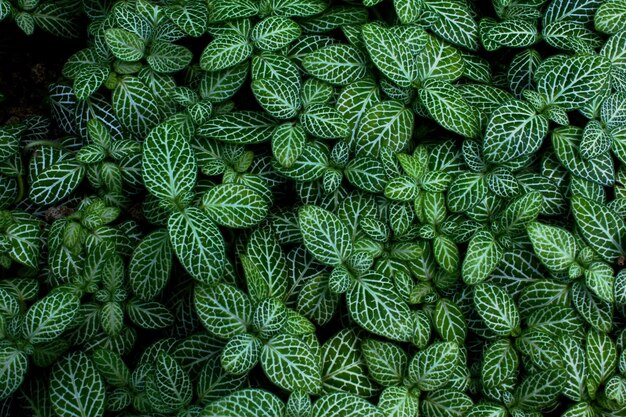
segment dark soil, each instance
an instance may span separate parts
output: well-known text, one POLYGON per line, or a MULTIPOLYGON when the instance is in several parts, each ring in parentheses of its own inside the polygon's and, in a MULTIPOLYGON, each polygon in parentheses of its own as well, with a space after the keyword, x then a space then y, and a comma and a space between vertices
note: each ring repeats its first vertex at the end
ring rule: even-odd
POLYGON ((85 40, 77 39, 70 40, 56 37, 38 28, 33 35, 27 36, 11 21, 2 21, 0 25, 0 94, 4 95, 4 100, 0 102, 0 125, 16 122, 29 115, 49 115, 47 100, 49 84, 57 80, 61 75, 63 65, 69 56, 83 47, 85 40))

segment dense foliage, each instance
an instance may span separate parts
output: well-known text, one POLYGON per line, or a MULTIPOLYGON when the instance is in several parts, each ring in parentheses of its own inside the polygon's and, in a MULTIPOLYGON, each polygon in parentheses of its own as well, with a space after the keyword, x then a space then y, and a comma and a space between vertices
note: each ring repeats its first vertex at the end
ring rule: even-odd
POLYGON ((35 115, 0 127, 0 401, 6 415, 53 417, 145 416, 212 417, 626 417, 626 117, 626 0, 349 0, 328 4, 326 0, 0 0, 0 19, 29 33, 44 30, 55 36, 85 37, 85 49, 70 51, 60 79, 49 88, 50 117, 35 115))

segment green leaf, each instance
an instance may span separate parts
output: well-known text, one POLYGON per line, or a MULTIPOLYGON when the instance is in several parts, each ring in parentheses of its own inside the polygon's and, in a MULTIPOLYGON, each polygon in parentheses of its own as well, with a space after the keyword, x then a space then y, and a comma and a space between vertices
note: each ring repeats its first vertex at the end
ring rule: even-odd
POLYGON ((257 364, 262 346, 262 342, 257 337, 246 333, 236 335, 229 340, 221 354, 221 365, 227 373, 238 376, 241 375, 247 376, 247 373, 257 364))
POLYGON ((144 56, 145 48, 144 40, 136 34, 122 29, 113 28, 115 29, 107 29, 105 32, 105 37, 106 43, 112 54, 117 58, 121 60, 130 62, 139 60, 144 56))
POLYGON ((275 298, 279 299, 283 297, 287 291, 288 283, 288 268, 284 253, 279 244, 275 236, 269 228, 263 227, 259 227, 250 236, 246 250, 246 259, 249 263, 249 267, 244 263, 244 269, 246 273, 246 281, 249 294, 253 300, 258 301, 268 298, 275 298))
POLYGON ((401 348, 394 344, 373 339, 367 339, 361 344, 361 349, 370 374, 373 379, 381 385, 386 387, 391 386, 397 386, 401 385, 406 373, 408 358, 406 352, 401 348))
POLYGON ((126 306, 128 316, 133 323, 142 328, 147 329, 163 329, 172 325, 174 321, 174 317, 166 307, 160 303, 155 301, 144 301, 136 299, 131 299, 126 306))
POLYGON ((304 150, 307 138, 306 133, 302 127, 288 122, 281 125, 276 128, 272 136, 272 153, 277 160, 283 167, 288 168, 292 166, 304 150))
POLYGON ((225 266, 225 247, 223 238, 218 228, 211 220, 208 214, 197 208, 191 207, 181 212, 172 213, 168 221, 168 231, 173 248, 181 263, 194 279, 208 284, 216 282, 222 278, 225 266))
POLYGON ((204 50, 200 58, 200 64, 203 69, 210 72, 223 70, 234 66, 242 62, 250 57, 253 49, 247 39, 240 35, 222 35, 213 40, 204 50))
POLYGON ((536 114, 535 110, 525 102, 517 100, 512 100, 503 104, 492 113, 486 129, 483 145, 483 154, 488 161, 498 163, 507 162, 516 158, 532 154, 538 150, 548 132, 548 120, 541 115, 536 114))
POLYGON ((266 51, 274 51, 282 48, 288 45, 299 37, 301 33, 301 28, 296 22, 286 17, 280 16, 269 16, 258 22, 254 27, 251 34, 251 38, 257 48, 266 51))
POLYGON ((220 184, 208 190, 204 195, 202 201, 202 207, 207 213, 212 220, 221 225, 233 228, 247 228, 259 223, 267 216, 268 211, 268 207, 267 203, 263 197, 252 189, 240 184, 220 184))
POLYGON ((13 260, 17 262, 32 268, 37 268, 39 261, 39 257, 41 242, 41 230, 39 225, 35 223, 25 222, 23 223, 15 223, 8 226, 5 231, 5 237, 10 247, 8 254, 13 260))
POLYGON ((266 375, 273 383, 282 388, 290 391, 301 390, 308 393, 317 393, 321 386, 321 366, 320 347, 315 335, 292 336, 283 334, 274 337, 262 348, 260 361, 266 375))
POLYGON ((154 389, 151 383, 147 385, 147 391, 148 397, 153 402, 160 405, 165 412, 178 410, 184 407, 191 401, 193 392, 190 378, 180 365, 168 354, 164 352, 160 352, 157 357, 154 366, 154 389))
POLYGON ((432 13, 430 28, 435 34, 452 43, 474 51, 478 48, 478 26, 468 5, 464 0, 429 0, 424 2, 425 9, 428 13, 432 13))
POLYGON ((177 207, 184 206, 189 199, 190 194, 195 186, 197 173, 197 165, 195 156, 188 139, 184 135, 173 123, 164 123, 153 129, 144 142, 142 167, 144 183, 149 192, 158 198, 170 202, 172 206, 177 207))
POLYGON ((253 388, 246 388, 235 392, 227 396, 221 398, 211 403, 201 411, 202 417, 274 417, 283 415, 285 407, 277 396, 269 392, 253 388))
POLYGON ((466 411, 468 411, 472 405, 472 401, 469 396, 461 392, 451 389, 440 389, 428 393, 428 395, 421 401, 421 413, 426 417, 460 417, 465 416, 466 411))
POLYGON ((42 4, 33 11, 31 15, 34 21, 37 26, 54 35, 70 38, 77 38, 80 34, 75 20, 76 12, 75 6, 71 3, 57 2, 52 3, 46 3, 42 4))
POLYGON ((281 119, 290 119, 296 116, 301 106, 301 101, 299 95, 300 92, 294 84, 288 81, 271 79, 259 79, 252 82, 251 86, 255 97, 263 109, 272 116, 281 119))
POLYGON ((351 160, 344 169, 344 174, 349 182, 356 187, 368 192, 375 193, 383 191, 387 178, 385 173, 384 166, 379 160, 368 157, 356 157, 351 160))
POLYGON ((410 362, 408 370, 408 377, 411 383, 416 384, 421 391, 433 391, 442 387, 450 380, 452 373, 460 358, 460 351, 457 344, 450 342, 441 342, 432 344, 424 350, 418 352, 410 362))
POLYGON ((325 139, 334 139, 346 137, 349 133, 348 126, 342 115, 331 105, 321 103, 313 104, 306 108, 304 112, 300 114, 299 118, 303 127, 309 134, 325 139))
POLYGON ((494 284, 484 282, 475 286, 473 295, 474 305, 477 312, 490 330, 499 336, 504 336, 513 335, 520 331, 520 315, 516 305, 512 297, 505 291, 494 284))
POLYGON ((610 303, 615 303, 615 294, 614 292, 615 280, 613 268, 606 264, 601 262, 594 262, 585 269, 584 274, 586 286, 599 298, 610 303))
POLYGON ((595 55, 578 55, 563 59, 558 64, 552 65, 542 74, 537 83, 537 91, 545 96, 550 104, 559 106, 566 110, 571 110, 579 108, 602 92, 609 80, 610 62, 606 58, 595 55))
POLYGON ((28 363, 28 356, 23 352, 13 347, 9 344, 0 344, 0 361, 3 365, 0 369, 0 380, 2 380, 2 384, 0 384, 0 400, 4 400, 8 398, 19 388, 23 381, 27 371, 28 363))
POLYGON ((415 58, 416 51, 412 50, 411 46, 403 42, 401 37, 393 31, 374 23, 363 26, 362 31, 363 40, 373 62, 382 73, 401 87, 409 87, 417 77, 417 62, 415 58))
POLYGON ((138 77, 130 76, 125 76, 117 84, 112 96, 112 105, 119 122, 133 133, 142 137, 147 136, 152 128, 156 126, 160 120, 160 114, 156 99, 152 91, 147 84, 138 77))
POLYGON ((623 29, 623 20, 626 16, 626 6, 622 0, 609 0, 603 4, 598 8, 594 17, 595 28, 599 31, 610 34, 615 33, 623 29))
POLYGON ((402 103, 395 101, 385 101, 374 105, 367 110, 360 120, 356 136, 356 155, 363 156, 378 157, 382 147, 386 147, 395 152, 402 151, 407 145, 413 133, 414 121, 414 116, 411 110, 405 107, 402 103))
POLYGON ((437 301, 433 317, 434 326, 443 340, 447 342, 453 342, 460 346, 464 343, 467 332, 467 324, 463 312, 453 301, 443 298, 437 301))
POLYGON ((470 285, 478 284, 487 279, 497 266, 502 259, 503 253, 499 244, 491 233, 486 231, 478 231, 472 238, 469 243, 465 259, 462 264, 462 275, 464 282, 470 285))
POLYGON ((481 173, 464 172, 459 175, 451 182, 448 192, 448 205, 450 209, 455 212, 464 212, 472 208, 485 198, 488 192, 486 181, 481 173))
POLYGON ((150 47, 148 55, 146 59, 151 68, 155 71, 161 73, 171 73, 183 70, 190 64, 193 57, 192 51, 183 46, 161 41, 153 41, 150 47))
POLYGON ((558 272, 567 271, 570 266, 576 261, 577 247, 575 239, 567 230, 557 227, 535 222, 528 225, 527 230, 535 252, 544 265, 553 271, 558 272))
POLYGON ((619 257, 624 255, 624 245, 622 241, 623 237, 626 233, 626 226, 621 218, 607 207, 588 199, 578 196, 572 196, 572 209, 576 222, 580 229, 582 235, 587 242, 595 252, 608 262, 613 262, 619 257))
POLYGON ((212 117, 209 121, 198 128, 198 136, 214 139, 228 143, 239 144, 254 144, 269 141, 276 126, 275 120, 262 112, 248 111, 237 111, 229 113, 223 114, 212 117))
POLYGON ((588 376, 587 385, 590 395, 595 396, 596 391, 600 385, 608 379, 615 371, 617 363, 617 349, 612 339, 606 334, 592 330, 587 333, 586 355, 588 367, 588 376))
POLYGON ((324 47, 306 55, 303 60, 302 64, 307 72, 312 76, 335 85, 345 85, 357 81, 365 76, 367 69, 367 60, 363 53, 355 47, 350 45, 337 44, 324 47))
POLYGON ((614 182, 614 163, 608 151, 589 159, 584 159, 579 150, 584 131, 580 128, 572 126, 565 126, 555 129, 552 133, 552 140, 553 148, 560 163, 569 171, 576 176, 600 185, 608 186, 612 186, 614 182))
POLYGON ((532 374, 525 378, 522 382, 516 389, 514 395, 516 400, 516 404, 521 408, 530 411, 541 410, 551 405, 558 397, 562 391, 564 385, 565 379, 560 369, 551 369, 532 374))
POLYGON ((401 298, 389 277, 376 272, 366 272, 353 282, 350 289, 346 294, 346 303, 351 317, 362 327, 375 334, 399 341, 407 341, 410 337, 413 321, 408 306, 401 298))
POLYGON ((322 347, 321 355, 322 359, 322 388, 327 393, 341 391, 364 397, 369 397, 376 392, 375 386, 368 376, 366 365, 360 351, 361 340, 354 331, 348 329, 344 329, 326 341, 322 347))
POLYGON ((507 339, 499 339, 488 345, 483 355, 483 359, 481 371, 481 383, 488 388, 496 388, 502 386, 510 386, 514 384, 516 380, 516 376, 518 371, 519 361, 518 355, 511 341, 507 339))
POLYGON ((27 312, 24 322, 24 337, 34 344, 46 342, 53 340, 60 336, 72 323, 80 307, 80 301, 78 297, 71 292, 61 290, 49 294, 31 306, 27 312))
POLYGON ((100 417, 104 415, 105 409, 105 384, 96 369, 91 359, 84 353, 79 351, 70 354, 56 363, 52 370, 50 378, 50 400, 55 413, 60 417, 100 417))
POLYGON ((163 9, 165 13, 178 27, 191 36, 198 37, 204 34, 207 28, 208 20, 208 8, 206 2, 199 0, 192 0, 181 4, 173 4, 163 9))
POLYGON ((133 293, 141 298, 146 300, 154 298, 164 290, 169 279, 172 266, 172 246, 166 229, 159 229, 144 237, 134 250, 129 265, 129 283, 133 293))
POLYGON ((58 162, 49 167, 39 174, 33 182, 30 190, 29 197, 34 204, 43 205, 51 205, 61 201, 68 197, 78 186, 81 182, 85 174, 85 169, 83 165, 73 160, 67 160, 58 162))
POLYGON ((80 68, 74 79, 74 93, 79 100, 86 100, 99 89, 109 76, 111 70, 105 66, 84 64, 80 68))
POLYGON ((419 91, 419 97, 421 102, 433 119, 443 127, 460 135, 471 138, 478 136, 480 128, 476 112, 468 103, 460 92, 450 83, 433 79, 425 81, 423 86, 419 91))
POLYGON ((252 307, 249 297, 241 290, 231 285, 222 283, 218 283, 211 286, 203 284, 196 286, 194 298, 196 311, 202 323, 210 334, 226 339, 230 338, 237 334, 242 334, 246 331, 252 315, 252 307))
POLYGON ((123 387, 131 383, 131 372, 122 359, 120 355, 110 350, 104 349, 98 349, 93 352, 93 361, 94 365, 100 374, 103 376, 107 383, 115 387, 123 387))
POLYGON ((312 205, 303 207, 298 211, 298 215, 300 227, 305 246, 318 262, 331 266, 336 266, 340 265, 351 255, 353 247, 350 234, 348 229, 336 215, 326 210, 312 205))
POLYGON ((322 396, 314 403, 310 417, 343 417, 347 416, 354 417, 383 417, 384 414, 376 407, 367 401, 359 397, 345 393, 335 393, 322 396))
POLYGON ((382 412, 389 416, 406 417, 415 416, 419 414, 419 397, 411 393, 407 387, 389 387, 384 389, 379 398, 378 407, 382 412))

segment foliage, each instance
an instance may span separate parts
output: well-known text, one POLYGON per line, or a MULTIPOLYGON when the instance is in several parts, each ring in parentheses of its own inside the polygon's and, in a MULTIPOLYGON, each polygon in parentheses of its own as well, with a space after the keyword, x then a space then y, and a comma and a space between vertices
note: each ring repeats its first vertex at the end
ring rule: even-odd
POLYGON ((359 0, 161 0, 0 0, 0 20, 11 20, 29 35, 38 27, 59 36, 84 38, 84 49, 69 52, 61 76, 49 88, 50 118, 36 114, 0 127, 0 407, 16 415, 71 417, 133 416, 238 417, 618 417, 626 414, 626 109, 626 2, 622 0, 359 0))

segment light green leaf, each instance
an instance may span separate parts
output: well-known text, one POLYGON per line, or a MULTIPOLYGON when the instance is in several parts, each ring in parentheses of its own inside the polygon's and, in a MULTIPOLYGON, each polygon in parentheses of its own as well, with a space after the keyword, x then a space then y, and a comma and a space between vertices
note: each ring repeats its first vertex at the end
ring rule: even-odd
POLYGON ((544 265, 553 271, 558 272, 567 271, 570 266, 576 261, 577 247, 575 239, 567 230, 557 227, 535 222, 528 225, 527 230, 535 252, 544 265))
POLYGON ((246 38, 240 35, 222 35, 213 40, 204 50, 200 58, 200 64, 203 69, 211 72, 218 71, 232 67, 248 59, 252 53, 252 47, 246 38))
POLYGON ((417 77, 417 62, 415 58, 416 51, 412 50, 410 46, 403 42, 401 37, 391 30, 374 23, 363 26, 362 31, 363 40, 373 62, 380 71, 385 75, 400 86, 408 88, 417 77))
POLYGON ((506 336, 520 332, 520 315, 516 305, 512 297, 505 291, 494 284, 482 282, 474 287, 473 299, 476 310, 489 329, 499 336, 506 336))
POLYGON ((56 363, 52 370, 50 378, 50 400, 55 413, 60 417, 100 417, 104 415, 105 409, 105 384, 96 369, 92 361, 85 353, 79 351, 70 354, 56 363))
POLYGON ((260 389, 246 388, 235 392, 227 396, 221 398, 211 403, 201 411, 200 416, 205 417, 271 417, 282 416, 284 412, 285 406, 276 395, 260 389))
POLYGON ((473 285, 485 281, 498 265, 502 258, 503 254, 500 244, 496 241, 491 233, 486 231, 479 231, 470 240, 465 258, 462 264, 462 277, 466 284, 473 285))
POLYGON ((624 245, 622 241, 626 231, 626 226, 621 218, 607 207, 588 199, 578 196, 572 196, 572 212, 583 236, 592 249, 608 262, 614 262, 616 258, 624 255, 624 245))
POLYGON ((159 229, 146 236, 135 248, 132 255, 129 266, 129 283, 133 293, 145 300, 151 299, 161 293, 165 288, 169 279, 172 266, 172 248, 168 234, 166 229, 159 229))
POLYGON ((151 68, 155 71, 161 73, 171 73, 183 70, 190 64, 193 57, 192 51, 183 46, 161 41, 153 41, 150 47, 148 55, 146 59, 151 68))
POLYGON ((204 209, 212 220, 221 225, 233 228, 246 228, 257 224, 267 216, 268 211, 268 207, 267 203, 263 197, 252 189, 240 184, 220 184, 208 190, 204 195, 202 201, 202 209, 204 209))
POLYGON ((181 263, 194 279, 208 284, 216 282, 222 278, 225 266, 225 247, 223 238, 218 228, 212 221, 207 213, 195 207, 191 207, 179 212, 173 213, 168 220, 168 231, 173 248, 181 263))
POLYGON ((262 112, 248 111, 237 111, 223 114, 212 117, 209 121, 198 128, 198 136, 214 139, 228 143, 239 144, 254 144, 269 141, 276 126, 274 119, 262 112))
POLYGON ((107 46, 115 57, 121 60, 130 62, 139 60, 144 56, 145 48, 145 43, 143 39, 136 34, 122 29, 114 28, 105 30, 105 38, 107 46))
POLYGON ((550 104, 557 105, 566 110, 573 110, 581 107, 603 91, 609 80, 610 60, 597 55, 577 55, 561 60, 558 64, 553 64, 542 74, 537 83, 537 91, 545 96, 550 104))
POLYGON ((460 346, 464 343, 467 332, 467 324, 462 310, 452 301, 446 298, 441 298, 436 305, 433 317, 434 326, 444 341, 449 342, 453 342, 460 346))
POLYGON ((299 95, 300 92, 294 84, 288 81, 276 79, 268 79, 262 79, 254 80, 251 85, 253 93, 255 97, 263 109, 272 116, 281 119, 290 119, 296 116, 301 106, 301 101, 299 95))
POLYGON ((527 103, 519 100, 513 100, 503 104, 492 113, 486 129, 483 145, 483 154, 488 161, 498 163, 507 162, 516 158, 532 154, 538 150, 548 131, 548 120, 541 115, 536 114, 535 110, 527 103))
POLYGON ((398 341, 406 341, 410 338, 413 322, 408 306, 401 298, 389 277, 376 272, 367 272, 354 281, 350 289, 346 294, 346 302, 350 315, 360 326, 373 333, 398 341))
POLYGON ((29 196, 32 202, 39 205, 50 205, 61 201, 69 196, 78 186, 81 182, 85 174, 85 169, 83 165, 73 160, 67 160, 58 162, 47 168, 36 177, 31 186, 29 196))
POLYGON ((163 123, 152 130, 144 142, 142 167, 144 183, 149 192, 161 200, 166 200, 174 207, 184 207, 189 200, 191 192, 195 186, 197 173, 197 162, 189 141, 177 127, 171 123, 163 123))
POLYGON ((283 334, 272 338, 262 349, 260 362, 266 375, 273 383, 282 388, 291 391, 299 390, 309 393, 317 393, 321 386, 321 367, 320 346, 315 335, 294 336, 283 334))
POLYGON ((254 27, 251 34, 251 39, 257 48, 264 51, 275 51, 288 45, 299 37, 301 33, 301 28, 295 21, 283 16, 269 16, 258 22, 254 27))
POLYGON ((322 347, 322 389, 327 393, 341 391, 364 397, 369 397, 376 392, 376 388, 372 381, 370 380, 365 363, 360 351, 361 340, 354 331, 348 329, 344 329, 326 341, 322 347))
POLYGON ((367 60, 363 53, 355 47, 350 45, 337 44, 324 47, 306 55, 302 62, 303 66, 310 75, 327 82, 337 85, 345 85, 357 81, 365 76, 367 69, 367 60))
POLYGON ((55 339, 63 333, 72 323, 80 307, 80 300, 76 295, 68 291, 60 290, 51 293, 32 305, 27 312, 24 323, 24 337, 32 343, 41 343, 50 341, 55 339))
POLYGON ((112 96, 112 105, 119 122, 133 133, 142 137, 147 136, 152 128, 156 126, 160 120, 160 113, 158 105, 151 88, 138 77, 130 76, 125 76, 117 84, 112 96))
POLYGON ((4 400, 12 395, 19 387, 22 383, 26 374, 28 366, 28 356, 23 352, 13 347, 9 344, 2 344, 0 347, 0 363, 2 363, 2 367, 0 367, 0 379, 2 382, 0 385, 0 400, 4 400))
POLYGON ((419 98, 431 117, 438 123, 445 128, 466 137, 472 138, 478 136, 480 128, 476 112, 468 103, 460 92, 452 84, 442 81, 432 79, 425 82, 423 86, 419 91, 419 98))
POLYGON ((460 351, 458 345, 452 342, 439 342, 431 345, 424 350, 419 351, 410 362, 408 370, 408 377, 411 383, 416 384, 419 389, 423 391, 433 391, 445 385, 451 377, 460 357, 460 351))
POLYGON ((22 223, 14 223, 5 228, 5 233, 6 242, 11 246, 8 254, 13 260, 34 269, 38 267, 41 242, 41 231, 40 227, 37 223, 26 222, 22 223))
POLYGON ((360 120, 356 136, 356 151, 358 156, 365 156, 378 157, 382 147, 387 147, 396 152, 403 150, 407 145, 413 133, 414 121, 414 116, 411 110, 405 107, 402 103, 395 101, 385 101, 374 105, 367 110, 360 120))
POLYGON ((359 397, 345 393, 332 393, 334 394, 325 395, 321 397, 313 404, 313 408, 310 417, 344 417, 348 416, 353 417, 383 417, 384 415, 379 409, 367 401, 359 397))
POLYGON ((352 245, 351 236, 348 229, 336 215, 326 210, 316 206, 305 206, 298 211, 298 215, 301 231, 305 246, 318 261, 327 265, 334 266, 340 265, 349 257, 352 252, 352 245))
POLYGON ((218 283, 211 286, 203 284, 196 286, 194 298, 195 307, 201 322, 210 333, 216 336, 226 339, 230 338, 237 334, 242 334, 246 331, 252 315, 252 307, 249 297, 241 290, 231 285, 222 283, 218 283))

